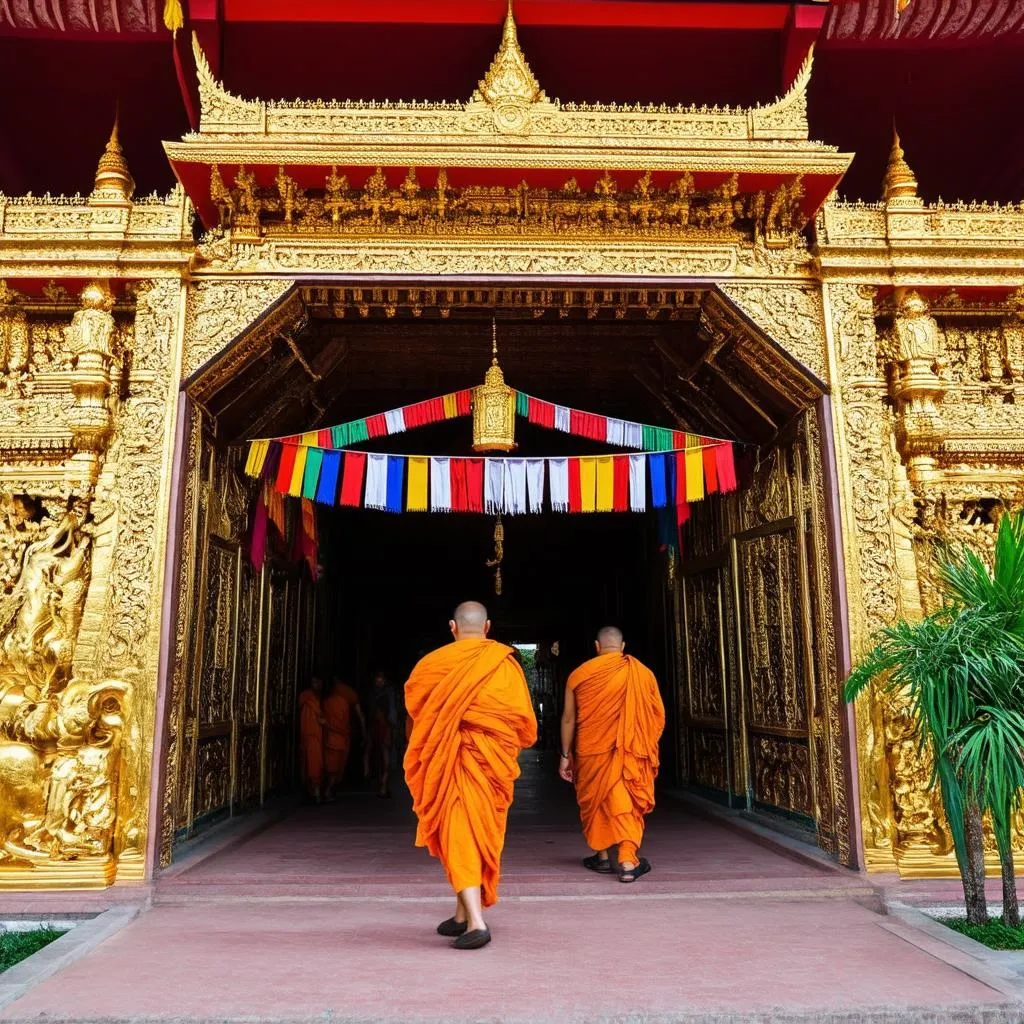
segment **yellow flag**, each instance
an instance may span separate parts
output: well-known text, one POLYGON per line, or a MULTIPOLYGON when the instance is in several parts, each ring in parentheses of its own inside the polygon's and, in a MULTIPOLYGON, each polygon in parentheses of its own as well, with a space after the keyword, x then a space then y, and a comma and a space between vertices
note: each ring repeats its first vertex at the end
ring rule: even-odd
POLYGON ((428 507, 428 459, 424 457, 411 457, 407 460, 408 468, 407 511, 426 511, 428 507))
POLYGON ((610 455, 597 458, 596 505, 597 511, 601 512, 612 511, 614 503, 614 461, 610 455))
POLYGON ((296 447, 296 455, 289 488, 288 493, 292 496, 297 497, 301 496, 302 490, 302 484, 306 460, 307 448, 300 445, 296 447))
POLYGON ((581 508, 582 512, 596 512, 597 473, 597 457, 581 457, 580 462, 581 508))

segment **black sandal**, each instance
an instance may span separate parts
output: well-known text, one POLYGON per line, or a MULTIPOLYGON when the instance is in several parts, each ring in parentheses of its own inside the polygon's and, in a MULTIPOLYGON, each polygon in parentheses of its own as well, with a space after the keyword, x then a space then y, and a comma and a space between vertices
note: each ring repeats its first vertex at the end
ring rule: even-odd
POLYGON ((437 927, 437 933, 442 936, 453 938, 461 936, 467 931, 468 926, 468 922, 458 922, 453 916, 440 923, 437 927))
POLYGON ((623 883, 633 883, 639 878, 651 871, 651 865, 646 859, 641 857, 635 867, 631 869, 620 869, 619 876, 619 881, 623 883))
POLYGON ((480 930, 469 931, 458 938, 452 943, 453 948, 463 950, 479 949, 490 943, 491 939, 491 934, 488 928, 480 930))
POLYGON ((610 858, 601 859, 598 854, 582 859, 582 865, 587 869, 597 873, 608 874, 614 873, 610 858))

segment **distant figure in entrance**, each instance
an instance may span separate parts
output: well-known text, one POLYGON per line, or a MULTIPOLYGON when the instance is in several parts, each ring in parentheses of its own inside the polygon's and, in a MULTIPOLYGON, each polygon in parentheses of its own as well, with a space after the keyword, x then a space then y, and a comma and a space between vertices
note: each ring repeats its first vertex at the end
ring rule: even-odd
POLYGON ((323 700, 323 714, 325 719, 324 748, 326 795, 330 800, 335 797, 344 777, 351 750, 353 735, 353 715, 358 719, 365 742, 366 732, 365 721, 357 692, 339 679, 335 679, 329 696, 323 700))
POLYGON ((298 702, 299 712, 299 747, 301 775, 307 798, 312 802, 321 803, 324 768, 324 731, 325 721, 321 700, 323 685, 321 678, 313 677, 309 686, 299 694, 298 702))
POLYGON ((390 774, 398 737, 398 699, 394 689, 384 672, 379 671, 375 674, 368 698, 369 730, 363 773, 369 778, 371 773, 375 774, 380 798, 390 797, 390 774))
POLYGON ((492 939, 481 910, 496 903, 507 815, 519 769, 517 761, 520 750, 536 742, 536 721, 526 680, 511 648, 486 638, 491 626, 485 606, 475 602, 459 604, 449 625, 455 641, 427 655, 417 664, 405 686, 406 705, 411 724, 404 762, 405 774, 419 821, 415 843, 440 859, 457 897, 455 916, 438 925, 438 934, 455 938, 455 949, 478 949, 492 939))
POLYGON ((659 765, 658 742, 665 724, 665 714, 655 675, 640 662, 624 653, 625 645, 621 630, 611 626, 601 629, 594 644, 598 655, 574 670, 567 682, 561 729, 560 777, 575 783, 585 839, 595 854, 582 860, 585 868, 610 875, 614 870, 608 853, 616 846, 620 882, 631 883, 651 870, 649 862, 638 854, 644 831, 644 817, 654 808, 654 785, 659 765))

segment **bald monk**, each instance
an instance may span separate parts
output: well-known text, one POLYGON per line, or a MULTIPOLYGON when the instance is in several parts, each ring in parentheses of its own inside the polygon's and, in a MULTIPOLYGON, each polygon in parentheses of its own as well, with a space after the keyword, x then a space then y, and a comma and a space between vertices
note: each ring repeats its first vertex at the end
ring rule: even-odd
POLYGON ((327 796, 333 798, 343 779, 351 750, 352 740, 353 717, 357 718, 365 736, 365 721, 356 691, 339 679, 335 679, 330 694, 323 700, 324 732, 324 760, 327 796))
POLYGON ((475 602, 460 603, 448 625, 455 641, 423 657, 415 667, 405 687, 407 712, 412 723, 404 762, 405 774, 419 821, 415 843, 440 859, 457 898, 455 915, 438 925, 438 934, 454 938, 455 949, 478 949, 490 942, 491 936, 481 910, 496 903, 507 813, 512 800, 514 782, 519 775, 518 754, 536 741, 536 721, 525 677, 510 648, 487 638, 491 626, 485 606, 475 602))
POLYGON ((301 773, 307 796, 312 802, 321 803, 324 766, 324 738, 323 733, 325 722, 321 700, 323 685, 321 678, 313 677, 309 686, 300 693, 298 698, 299 716, 299 746, 301 773))
POLYGON ((584 867, 600 873, 614 873, 608 852, 616 846, 620 882, 631 883, 651 870, 649 862, 638 854, 644 831, 644 817, 654 808, 654 785, 659 765, 658 742, 665 724, 665 714, 655 675, 640 662, 624 653, 625 645, 621 630, 610 626, 599 630, 595 644, 597 655, 576 669, 567 682, 561 729, 560 777, 575 784, 586 842, 597 853, 583 860, 584 867))

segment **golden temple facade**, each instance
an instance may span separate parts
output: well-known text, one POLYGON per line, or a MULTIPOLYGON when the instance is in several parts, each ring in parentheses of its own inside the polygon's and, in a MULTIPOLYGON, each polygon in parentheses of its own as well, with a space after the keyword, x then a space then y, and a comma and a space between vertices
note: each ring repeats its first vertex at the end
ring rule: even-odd
POLYGON ((758 451, 738 493, 695 510, 688 549, 656 579, 671 616, 678 781, 801 817, 841 863, 911 876, 956 874, 950 839, 906 707, 876 694, 848 709, 841 682, 877 628, 934 608, 933 552, 953 540, 990 554, 999 517, 1024 497, 1024 319, 1024 205, 923 202, 907 155, 896 138, 878 203, 842 203, 835 190, 852 157, 811 139, 806 115, 811 56, 779 99, 749 108, 574 104, 548 98, 528 64, 510 10, 494 60, 465 102, 264 102, 229 94, 197 48, 200 127, 164 148, 182 184, 167 196, 138 197, 115 127, 87 196, 0 196, 0 888, 85 888, 144 881, 173 859, 175 843, 223 813, 248 810, 285 785, 291 769, 294 690, 324 642, 321 594, 295 567, 251 565, 244 551, 252 493, 240 472, 238 441, 320 422, 328 406, 320 385, 346 373, 343 349, 310 354, 301 340, 311 322, 446 322, 461 309, 587 324, 644 322, 689 331, 695 355, 666 350, 663 376, 645 381, 673 428, 732 436, 740 407, 758 451), (230 421, 239 375, 280 364, 289 366, 288 385, 230 421), (691 426, 686 409, 706 393, 707 419, 691 426))

